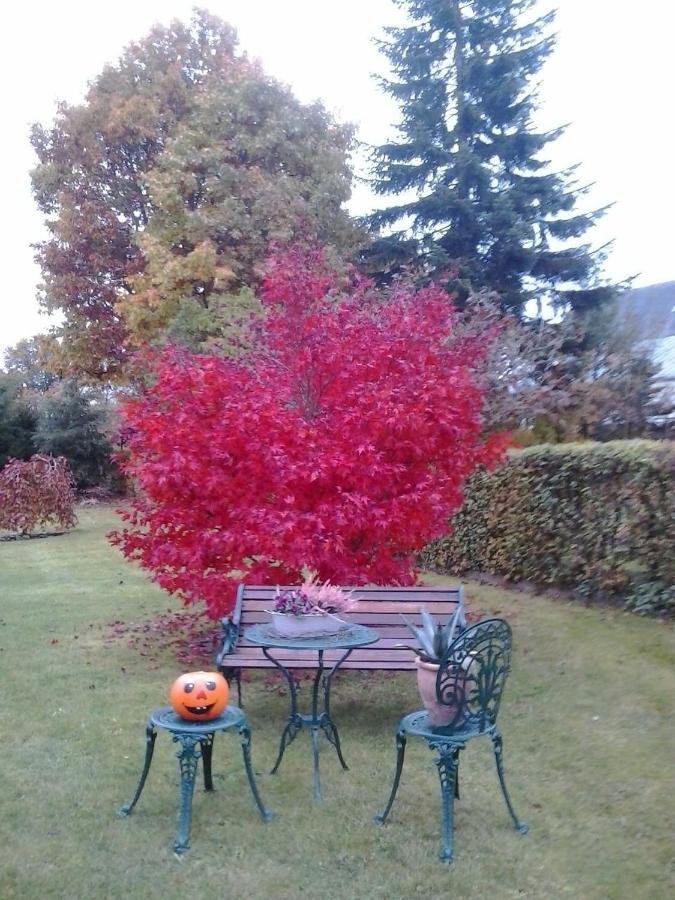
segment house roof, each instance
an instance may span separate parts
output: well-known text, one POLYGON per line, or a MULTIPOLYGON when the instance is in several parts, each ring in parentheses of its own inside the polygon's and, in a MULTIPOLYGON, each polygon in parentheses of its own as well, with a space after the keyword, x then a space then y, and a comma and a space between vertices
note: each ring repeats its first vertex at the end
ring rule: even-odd
POLYGON ((662 283, 634 289, 625 292, 618 299, 619 315, 630 322, 636 328, 636 336, 641 340, 658 340, 669 337, 675 336, 675 281, 662 283))
POLYGON ((618 313, 629 325, 637 340, 642 341, 649 347, 653 359, 660 367, 658 379, 675 380, 675 281, 671 281, 625 291, 618 299, 618 313))

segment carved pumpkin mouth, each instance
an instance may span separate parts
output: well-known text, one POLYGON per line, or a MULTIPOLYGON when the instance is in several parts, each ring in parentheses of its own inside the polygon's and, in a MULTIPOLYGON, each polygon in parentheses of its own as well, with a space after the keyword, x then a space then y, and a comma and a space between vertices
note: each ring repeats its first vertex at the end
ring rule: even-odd
POLYGON ((210 711, 214 705, 214 703, 203 706, 193 706, 195 707, 185 705, 186 710, 192 714, 197 715, 204 715, 210 711))

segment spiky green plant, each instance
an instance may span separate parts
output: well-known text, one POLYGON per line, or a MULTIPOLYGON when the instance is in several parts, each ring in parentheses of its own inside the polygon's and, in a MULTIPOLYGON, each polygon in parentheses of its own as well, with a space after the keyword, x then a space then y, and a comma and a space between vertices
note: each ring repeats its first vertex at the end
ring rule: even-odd
POLYGON ((424 606, 420 610, 422 626, 418 627, 402 615, 404 622, 417 642, 417 646, 410 648, 424 661, 437 664, 445 655, 455 638, 466 626, 463 603, 461 599, 452 617, 444 624, 435 621, 424 606))

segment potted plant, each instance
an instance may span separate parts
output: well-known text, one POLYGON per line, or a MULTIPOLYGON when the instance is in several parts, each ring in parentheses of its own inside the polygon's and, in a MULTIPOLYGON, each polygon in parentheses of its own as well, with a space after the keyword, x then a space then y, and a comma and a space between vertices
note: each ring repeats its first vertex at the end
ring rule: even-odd
POLYGON ((288 637, 305 637, 330 634, 335 634, 348 623, 338 617, 352 609, 356 601, 351 592, 347 592, 329 582, 320 583, 315 575, 306 578, 298 588, 277 589, 271 614, 274 628, 281 635, 288 637))
POLYGON ((436 685, 440 663, 454 640, 466 626, 466 621, 463 606, 461 601, 454 614, 444 625, 435 621, 423 606, 420 611, 422 627, 418 627, 402 616, 417 643, 412 648, 417 655, 417 683, 421 698, 432 726, 446 726, 455 718, 459 701, 449 705, 439 703, 437 696, 436 685))

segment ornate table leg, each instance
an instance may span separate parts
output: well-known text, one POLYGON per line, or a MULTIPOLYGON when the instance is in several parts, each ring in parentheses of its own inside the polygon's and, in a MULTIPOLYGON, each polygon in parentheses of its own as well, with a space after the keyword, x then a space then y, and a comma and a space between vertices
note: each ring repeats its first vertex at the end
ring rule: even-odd
POLYGON ((177 854, 185 852, 189 846, 189 840, 191 820, 192 803, 197 765, 205 735, 187 734, 173 734, 173 741, 181 743, 181 748, 177 756, 179 761, 181 781, 180 788, 180 806, 178 820, 178 831, 174 849, 177 854))
POLYGON ((442 828, 442 847, 440 858, 443 862, 452 863, 453 853, 453 803, 455 788, 455 781, 459 760, 461 746, 442 743, 443 742, 429 742, 430 747, 438 752, 439 756, 435 760, 438 769, 441 786, 442 828))
POLYGON ((203 767, 204 785, 205 791, 213 791, 212 768, 212 753, 215 734, 211 732, 201 742, 201 753, 203 761, 203 767))
POLYGON ((324 670, 323 657, 324 650, 318 650, 318 664, 312 687, 312 706, 311 719, 309 723, 311 734, 313 762, 313 787, 315 800, 322 801, 320 782, 319 759, 319 730, 323 727, 325 712, 320 715, 318 708, 319 687, 321 683, 324 670))
POLYGON ((148 724, 146 728, 146 751, 144 765, 140 779, 135 793, 130 803, 124 804, 119 811, 119 815, 126 816, 131 813, 139 799, 143 789, 150 767, 153 755, 156 736, 156 732, 153 726, 148 724))
POLYGON ((251 763, 250 752, 251 734, 248 724, 244 724, 239 729, 242 749, 246 773, 250 788, 259 811, 264 821, 269 821, 274 817, 272 812, 268 811, 265 807, 259 794, 255 780, 251 763))
POLYGON ((275 764, 271 770, 271 774, 276 774, 284 754, 286 748, 295 738, 302 727, 302 720, 297 709, 297 687, 295 679, 289 671, 263 647, 262 652, 283 674, 289 686, 290 707, 290 711, 287 723, 282 733, 278 754, 275 764))
POLYGON ((319 802, 323 800, 321 792, 320 782, 319 761, 319 726, 313 723, 310 728, 312 746, 313 766, 313 783, 314 799, 319 802))
POLYGON ((262 652, 283 674, 289 686, 290 700, 290 713, 281 737, 277 759, 271 771, 271 775, 277 772, 287 746, 292 742, 303 727, 308 727, 310 731, 313 759, 313 783, 315 800, 322 800, 320 781, 319 756, 319 737, 322 730, 330 743, 334 746, 343 769, 348 769, 342 753, 338 731, 330 716, 330 690, 332 678, 339 667, 351 653, 353 648, 348 649, 331 669, 326 673, 324 662, 324 649, 318 650, 318 667, 313 681, 311 715, 300 715, 297 706, 297 685, 294 678, 281 662, 270 654, 266 647, 262 647, 262 652), (319 692, 323 684, 323 710, 319 711, 319 692))
POLYGON ((333 676, 337 670, 342 664, 352 653, 352 649, 348 649, 343 655, 323 678, 324 696, 324 711, 321 717, 321 726, 328 740, 335 748, 341 765, 344 770, 349 770, 342 754, 339 736, 337 728, 331 718, 330 711, 330 690, 333 676))

